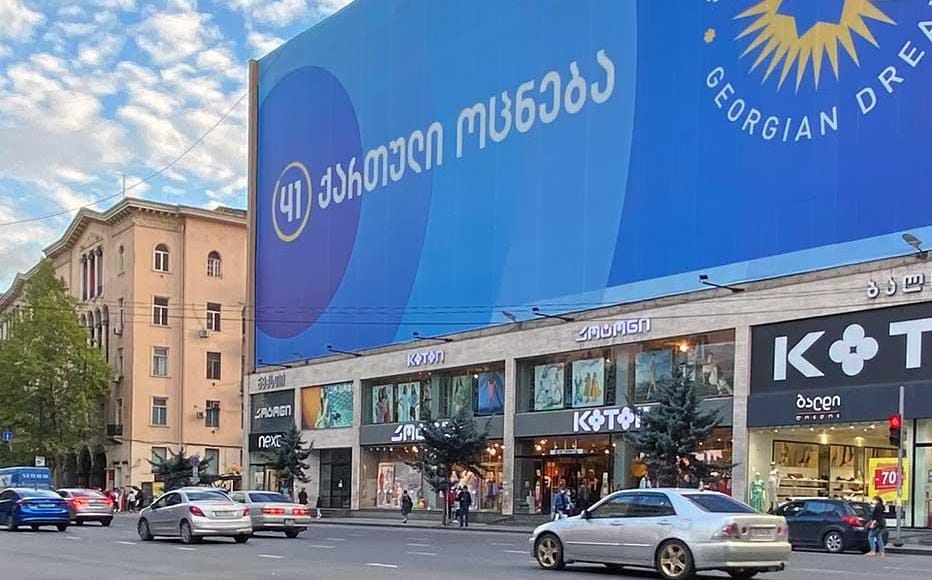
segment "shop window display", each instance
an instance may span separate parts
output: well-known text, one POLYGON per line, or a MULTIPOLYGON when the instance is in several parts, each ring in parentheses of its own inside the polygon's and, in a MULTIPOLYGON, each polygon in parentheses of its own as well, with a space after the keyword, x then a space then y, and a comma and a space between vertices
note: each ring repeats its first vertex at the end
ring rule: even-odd
POLYGON ((352 427, 353 413, 353 383, 341 383, 331 385, 308 387, 301 389, 302 428, 306 430, 352 427))
POLYGON ((364 383, 363 390, 365 396, 363 412, 364 421, 369 424, 421 421, 424 417, 444 418, 453 416, 463 411, 475 415, 493 415, 504 413, 504 395, 505 381, 503 365, 499 363, 442 372, 426 372, 398 377, 377 379, 364 383))
POLYGON ((518 412, 547 411, 608 405, 644 404, 657 401, 659 387, 673 380, 677 374, 693 380, 700 398, 733 396, 734 380, 734 331, 718 331, 699 335, 635 343, 600 349, 590 349, 518 362, 518 412))

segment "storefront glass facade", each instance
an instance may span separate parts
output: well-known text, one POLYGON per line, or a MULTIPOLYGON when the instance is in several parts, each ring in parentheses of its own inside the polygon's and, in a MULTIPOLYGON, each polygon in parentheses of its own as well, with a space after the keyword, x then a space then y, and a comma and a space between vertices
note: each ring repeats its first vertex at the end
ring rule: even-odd
POLYGON ((670 381, 677 372, 695 381, 699 398, 732 396, 734 387, 734 330, 728 330, 697 335, 649 341, 606 348, 595 348, 520 361, 518 369, 518 392, 517 407, 519 413, 618 405, 639 405, 657 401, 658 386, 670 381))

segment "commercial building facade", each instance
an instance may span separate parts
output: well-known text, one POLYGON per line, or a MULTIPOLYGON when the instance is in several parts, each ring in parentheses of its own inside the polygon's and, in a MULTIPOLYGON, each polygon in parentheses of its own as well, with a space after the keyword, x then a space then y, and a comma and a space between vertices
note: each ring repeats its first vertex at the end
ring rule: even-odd
POLYGON ((927 264, 911 257, 839 268, 744 285, 742 292, 711 290, 568 315, 569 321, 544 319, 449 335, 450 342, 416 340, 408 344, 309 361, 289 369, 262 369, 250 378, 249 470, 256 486, 273 482, 264 467, 264 447, 275 445, 275 435, 296 424, 315 449, 308 492, 325 507, 361 510, 396 509, 401 490, 408 489, 419 509, 439 509, 443 504, 408 464, 419 441, 417 423, 425 408, 436 418, 449 417, 465 405, 489 431, 489 445, 482 457, 483 475, 457 474, 453 480, 471 489, 480 512, 533 519, 549 515, 551 490, 564 481, 581 503, 592 502, 612 490, 638 486, 645 472, 623 434, 639 427, 639 415, 650 412, 655 385, 676 369, 694 379, 704 407, 718 412, 722 424, 704 445, 706 459, 735 466, 712 486, 750 502, 757 478, 765 484, 774 469, 780 478, 773 501, 782 502, 805 494, 861 498, 874 491, 889 493, 882 485, 868 489, 868 479, 888 468, 893 452, 887 438, 886 418, 895 413, 899 383, 908 387, 905 435, 909 461, 907 524, 928 527, 932 457, 932 386, 921 376, 922 362, 930 360, 923 328, 932 323, 929 290, 871 297, 873 285, 930 276, 927 264), (855 323, 880 344, 873 357, 857 330, 845 330, 855 323), (855 379, 855 357, 862 359, 865 379, 855 379), (810 349, 796 346, 802 340, 813 341, 810 349), (815 376, 804 381, 800 369, 815 376))
MULTIPOLYGON (((241 469, 241 449, 242 320, 245 297, 246 215, 242 210, 220 208, 213 211, 126 198, 105 212, 81 210, 61 237, 44 252, 78 303, 80 321, 87 329, 89 342, 103 351, 114 373, 105 408, 105 430, 93 441, 56 461, 56 479, 60 484, 102 487, 138 486, 151 495, 159 490, 149 461, 158 461, 181 449, 211 459, 209 469, 221 474, 241 469)), ((18 276, 9 292, 3 295, 3 311, 16 307, 29 274, 18 276)))

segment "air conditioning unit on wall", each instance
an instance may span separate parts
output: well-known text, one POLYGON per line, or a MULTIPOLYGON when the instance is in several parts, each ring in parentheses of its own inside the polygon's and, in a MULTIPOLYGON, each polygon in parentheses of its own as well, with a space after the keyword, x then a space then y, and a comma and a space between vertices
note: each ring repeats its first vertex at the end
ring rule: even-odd
POLYGON ((196 409, 195 414, 196 419, 203 419, 205 416, 205 412, 201 410, 197 410, 196 409))
POLYGON ((122 325, 118 324, 117 324, 113 326, 113 333, 116 335, 122 335, 123 331, 123 329, 122 325))
POLYGON ((201 338, 209 338, 211 333, 211 331, 207 329, 200 329, 198 332, 198 337, 201 338))

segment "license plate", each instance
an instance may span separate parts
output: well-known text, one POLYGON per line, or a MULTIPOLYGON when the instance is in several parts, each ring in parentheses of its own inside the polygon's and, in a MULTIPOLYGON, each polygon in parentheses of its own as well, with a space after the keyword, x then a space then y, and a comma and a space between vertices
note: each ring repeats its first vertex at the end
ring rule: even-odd
POLYGON ((294 519, 285 519, 284 521, 284 525, 286 526, 290 526, 294 524, 294 519))
POLYGON ((215 512, 215 514, 218 518, 229 519, 236 517, 237 512, 233 511, 225 511, 221 512, 215 512))
POLYGON ((751 533, 751 538, 762 539, 770 539, 774 537, 774 530, 767 528, 752 528, 751 533))
POLYGON ((41 504, 37 506, 40 509, 53 509, 56 507, 52 504, 41 504))

